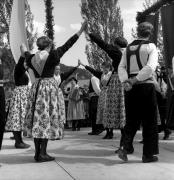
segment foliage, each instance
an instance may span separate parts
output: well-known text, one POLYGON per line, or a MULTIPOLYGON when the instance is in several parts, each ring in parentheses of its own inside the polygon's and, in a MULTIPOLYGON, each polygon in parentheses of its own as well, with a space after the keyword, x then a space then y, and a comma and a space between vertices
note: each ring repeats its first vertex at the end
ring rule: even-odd
POLYGON ((123 21, 121 17, 121 12, 120 8, 117 4, 118 0, 90 0, 86 0, 87 3, 82 3, 81 8, 81 13, 83 18, 87 20, 88 24, 88 27, 86 31, 86 37, 88 41, 88 43, 86 47, 86 51, 87 57, 89 64, 95 68, 99 69, 102 61, 110 61, 110 59, 103 50, 102 50, 95 44, 90 42, 87 34, 89 33, 93 33, 102 38, 105 42, 109 43, 113 43, 115 37, 119 36, 123 36, 123 21))
MULTIPOLYGON (((4 33, 1 33, 0 36, 0 45, 1 49, 3 52, 2 62, 4 67, 4 79, 9 79, 7 80, 12 81, 13 79, 13 71, 15 64, 10 48, 9 41, 9 30, 10 20, 13 2, 13 0, 1 0, 0 7, 0 28, 3 29, 4 33)), ((36 38, 37 34, 38 33, 34 33, 34 31, 33 18, 34 18, 27 0, 25 0, 25 16, 26 24, 27 38, 29 43, 29 47, 31 51, 33 48, 33 44, 36 38)))
POLYGON ((52 0, 44 0, 45 4, 46 18, 45 30, 45 34, 51 39, 54 40, 54 28, 53 30, 54 24, 54 18, 52 14, 53 6, 52 0))

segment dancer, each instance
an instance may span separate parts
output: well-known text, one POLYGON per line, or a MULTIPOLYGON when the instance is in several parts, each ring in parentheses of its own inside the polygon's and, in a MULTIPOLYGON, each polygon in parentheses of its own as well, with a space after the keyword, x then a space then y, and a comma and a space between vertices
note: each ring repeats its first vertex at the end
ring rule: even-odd
POLYGON ((89 87, 89 95, 90 99, 89 104, 89 118, 91 122, 92 126, 92 132, 89 132, 88 135, 99 135, 102 131, 103 133, 103 126, 100 124, 96 124, 97 113, 97 109, 98 99, 101 91, 100 87, 100 83, 99 79, 94 76, 92 76, 90 80, 89 87))
POLYGON ((31 146, 23 142, 22 137, 22 132, 24 129, 24 123, 26 112, 26 107, 27 105, 30 88, 28 85, 29 81, 29 79, 26 73, 26 70, 24 66, 25 56, 21 49, 21 56, 18 62, 15 67, 14 72, 15 88, 13 92, 12 97, 10 101, 9 111, 8 113, 7 120, 5 128, 8 131, 14 132, 13 133, 15 141, 15 148, 23 149, 24 148, 28 148, 31 146))
MULTIPOLYGON (((59 87, 57 86, 57 82, 54 77, 55 68, 59 63, 61 58, 68 49, 72 47, 82 33, 86 26, 86 22, 84 22, 81 28, 78 33, 73 36, 62 46, 55 49, 52 48, 53 41, 48 38, 49 37, 43 36, 37 39, 38 52, 36 54, 30 55, 29 52, 25 52, 28 67, 33 70, 36 78, 36 82, 32 86, 30 94, 30 99, 27 108, 27 112, 25 124, 27 131, 31 133, 34 138, 35 150, 35 154, 34 158, 36 162, 40 162, 51 161, 55 159, 47 154, 47 148, 48 138, 54 140, 59 138, 59 129, 63 127, 63 119, 61 118, 61 114, 59 114, 59 87)), ((23 51, 25 51, 25 47, 23 47, 23 51)))
MULTIPOLYGON (((90 72, 99 79, 100 79, 100 84, 101 90, 98 101, 97 112, 97 119, 96 123, 102 125, 103 125, 104 112, 106 101, 107 88, 107 84, 110 78, 112 73, 111 68, 111 64, 108 62, 103 62, 101 65, 101 67, 102 71, 99 71, 92 68, 83 64, 80 60, 79 63, 83 66, 90 72)), ((102 138, 105 139, 111 139, 113 138, 113 134, 111 130, 110 132, 109 129, 106 129, 106 135, 102 138)))
POLYGON ((129 148, 132 147, 133 139, 141 123, 143 130, 143 152, 142 161, 145 163, 158 161, 158 157, 154 155, 159 154, 158 145, 158 139, 157 116, 157 103, 154 82, 152 77, 158 63, 158 55, 156 46, 152 43, 149 40, 153 30, 153 26, 147 22, 139 24, 137 29, 138 35, 138 39, 129 44, 125 52, 124 53, 118 68, 118 72, 120 80, 123 84, 126 91, 125 94, 126 121, 124 129, 123 144, 122 149, 119 150, 118 155, 122 160, 127 161, 127 149, 131 149, 129 148))
POLYGON ((1 151, 3 137, 5 126, 5 95, 3 85, 3 70, 2 57, 3 53, 1 49, 0 52, 0 149, 1 151))
POLYGON ((169 71, 168 79, 169 83, 168 93, 167 102, 168 107, 167 108, 167 127, 172 130, 174 130, 174 58, 173 56, 172 63, 172 69, 167 70, 169 71))
POLYGON ((76 83, 78 82, 76 78, 74 77, 73 77, 69 79, 69 81, 71 84, 71 90, 69 96, 68 108, 67 115, 67 121, 72 121, 72 131, 80 131, 81 121, 83 119, 85 119, 85 115, 84 106, 82 98, 81 99, 82 94, 81 90, 78 84, 76 83))
MULTIPOLYGON (((63 93, 60 87, 63 82, 67 79, 68 79, 69 76, 75 72, 73 71, 76 71, 79 65, 78 65, 75 67, 71 69, 67 72, 60 72, 60 65, 59 65, 55 67, 54 77, 57 82, 57 86, 59 87, 58 91, 59 99, 58 104, 59 102, 59 114, 61 114, 60 118, 63 120, 59 120, 65 124, 66 122, 65 107, 65 103, 63 93)), ((61 128, 60 127, 59 132, 60 137, 57 139, 63 139, 63 128, 61 128)))
POLYGON ((165 140, 169 139, 171 132, 167 127, 166 123, 167 107, 167 78, 166 71, 164 67, 161 67, 156 69, 156 76, 158 77, 156 77, 159 87, 160 88, 156 88, 157 101, 158 105, 159 112, 161 125, 158 125, 158 132, 164 131, 164 135, 163 139, 165 140))
POLYGON ((112 65, 113 69, 112 74, 107 84, 106 103, 104 111, 103 124, 107 131, 106 138, 110 138, 113 137, 113 129, 121 129, 121 134, 123 134, 123 128, 125 124, 125 114, 124 95, 124 91, 121 83, 119 80, 117 71, 122 55, 122 51, 127 45, 127 40, 122 37, 116 37, 113 44, 108 44, 96 36, 92 34, 89 34, 91 41, 96 43, 99 47, 105 51, 112 60, 112 65))

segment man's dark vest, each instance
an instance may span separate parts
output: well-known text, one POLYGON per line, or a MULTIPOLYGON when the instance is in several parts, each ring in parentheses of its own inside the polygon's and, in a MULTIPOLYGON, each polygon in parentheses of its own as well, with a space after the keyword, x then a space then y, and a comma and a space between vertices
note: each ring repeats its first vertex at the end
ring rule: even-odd
MULTIPOLYGON (((127 61, 127 71, 129 78, 130 76, 130 62, 131 64, 130 59, 130 57, 133 55, 137 56, 136 57, 137 63, 140 71, 143 67, 142 63, 141 65, 139 50, 140 52, 140 49, 143 44, 148 44, 152 42, 146 40, 145 42, 145 40, 141 40, 141 41, 136 40, 134 41, 130 44, 128 45, 126 49, 127 61), (136 46, 134 45, 138 45, 137 49, 133 50, 130 50, 130 46, 136 46)), ((148 62, 148 57, 147 60, 148 62)))

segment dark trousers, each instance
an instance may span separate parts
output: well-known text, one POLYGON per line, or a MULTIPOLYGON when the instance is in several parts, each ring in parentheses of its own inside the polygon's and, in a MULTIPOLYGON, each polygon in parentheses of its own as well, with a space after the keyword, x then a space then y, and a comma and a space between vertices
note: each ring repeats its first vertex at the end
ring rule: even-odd
POLYGON ((126 124, 124 128, 123 144, 123 148, 126 150, 131 148, 132 146, 133 140, 135 135, 141 124, 143 129, 142 133, 143 137, 143 155, 148 156, 154 155, 159 153, 158 146, 158 137, 157 116, 157 105, 156 94, 155 89, 153 84, 147 83, 146 84, 142 84, 134 85, 132 89, 130 91, 126 92, 125 93, 125 97, 126 119, 126 124))
POLYGON ((5 128, 5 96, 3 87, 0 87, 0 150, 2 146, 2 144, 3 136, 5 128))
POLYGON ((157 98, 157 102, 160 116, 161 124, 159 127, 159 131, 163 131, 161 130, 165 131, 167 129, 166 124, 166 116, 167 106, 166 108, 167 104, 167 98, 164 98, 161 94, 161 93, 156 91, 157 98))
POLYGON ((166 124, 167 128, 174 130, 174 92, 173 91, 168 93, 167 108, 167 120, 166 124))
POLYGON ((96 124, 97 112, 98 98, 98 96, 94 96, 90 98, 89 105, 89 118, 91 122, 92 128, 92 132, 96 132, 97 130, 101 129, 102 125, 96 124))

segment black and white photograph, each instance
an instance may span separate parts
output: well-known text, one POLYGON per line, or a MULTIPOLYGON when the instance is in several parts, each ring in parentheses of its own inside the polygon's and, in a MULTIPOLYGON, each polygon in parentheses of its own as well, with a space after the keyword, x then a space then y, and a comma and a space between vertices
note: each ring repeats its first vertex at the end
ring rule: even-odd
POLYGON ((174 0, 0 0, 0 180, 174 180, 174 0))

